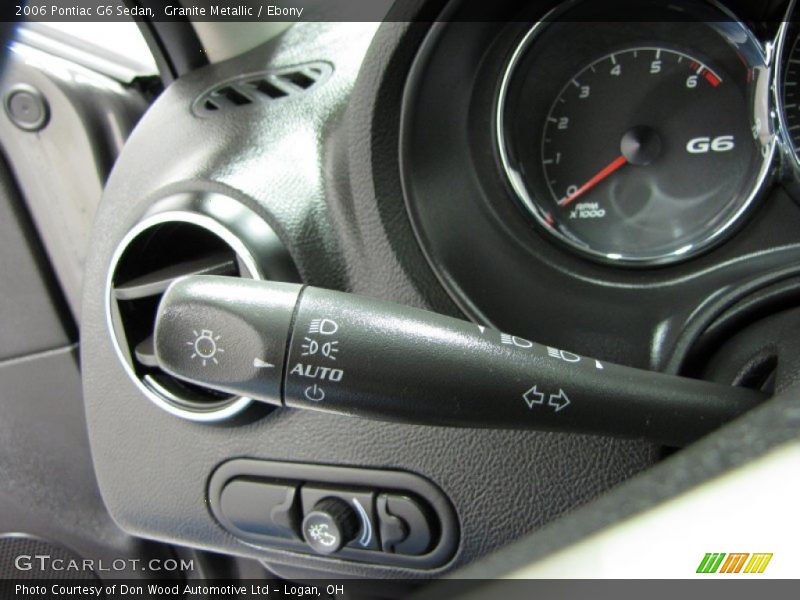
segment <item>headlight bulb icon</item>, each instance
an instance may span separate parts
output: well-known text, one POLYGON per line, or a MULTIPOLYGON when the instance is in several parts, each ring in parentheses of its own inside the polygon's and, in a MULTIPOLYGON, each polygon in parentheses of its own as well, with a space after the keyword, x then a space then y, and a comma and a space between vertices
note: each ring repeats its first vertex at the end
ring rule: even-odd
POLYGON ((218 342, 221 336, 217 335, 215 336, 212 330, 203 329, 200 333, 193 329, 193 333, 195 337, 194 341, 187 341, 186 344, 192 346, 193 353, 191 359, 197 358, 202 360, 202 365, 206 366, 209 360, 218 365, 217 354, 226 352, 223 348, 219 347, 218 342))
POLYGON ((318 353, 322 354, 325 357, 335 361, 336 359, 335 354, 338 353, 338 341, 325 342, 321 344, 312 338, 305 337, 304 342, 301 346, 302 356, 312 356, 318 353))

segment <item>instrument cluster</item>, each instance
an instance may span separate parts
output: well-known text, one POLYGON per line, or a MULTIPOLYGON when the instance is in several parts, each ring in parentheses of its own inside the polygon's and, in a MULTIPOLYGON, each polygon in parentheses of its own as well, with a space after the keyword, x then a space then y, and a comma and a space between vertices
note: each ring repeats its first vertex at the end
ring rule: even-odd
POLYGON ((745 222, 776 175, 783 173, 787 182, 800 181, 800 32, 794 21, 794 1, 789 7, 776 39, 762 40, 723 6, 701 0, 638 3, 624 22, 610 21, 605 15, 631 9, 631 4, 614 1, 598 3, 585 1, 562 4, 526 31, 507 60, 497 96, 494 123, 497 156, 508 188, 530 220, 546 237, 588 259, 619 266, 652 266, 685 261, 723 242, 745 222))

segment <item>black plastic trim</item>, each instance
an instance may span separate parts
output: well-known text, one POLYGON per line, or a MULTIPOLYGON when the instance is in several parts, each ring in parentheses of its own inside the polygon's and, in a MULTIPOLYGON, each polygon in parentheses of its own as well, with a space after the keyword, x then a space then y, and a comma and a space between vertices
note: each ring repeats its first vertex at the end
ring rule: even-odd
MULTIPOLYGON (((183 75, 208 64, 207 55, 191 23, 188 18, 175 17, 170 21, 157 21, 143 18, 135 20, 155 60, 161 79, 165 86, 183 75)), ((123 0, 127 7, 132 8, 155 6, 154 12, 158 13, 160 9, 160 4, 151 0, 123 0)))
POLYGON ((225 462, 214 471, 209 480, 208 499, 212 514, 222 527, 249 543, 260 546, 268 546, 310 554, 308 546, 300 540, 295 541, 257 535, 240 530, 224 516, 221 510, 221 494, 226 484, 233 479, 240 477, 316 484, 330 484, 337 487, 361 487, 390 492, 412 493, 420 497, 433 509, 440 526, 440 534, 438 542, 429 553, 419 556, 406 556, 345 547, 331 558, 420 569, 429 569, 439 567, 449 561, 455 553, 459 537, 459 525, 451 503, 439 488, 420 476, 409 472, 269 461, 240 458, 225 462))

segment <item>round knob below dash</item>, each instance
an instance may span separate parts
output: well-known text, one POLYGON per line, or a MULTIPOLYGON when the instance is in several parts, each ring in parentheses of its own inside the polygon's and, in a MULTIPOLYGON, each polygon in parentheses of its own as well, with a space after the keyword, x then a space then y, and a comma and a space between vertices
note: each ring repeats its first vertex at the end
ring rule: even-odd
POLYGON ((355 538, 359 530, 360 524, 358 517, 353 508, 346 501, 331 497, 320 500, 308 514, 303 518, 302 530, 305 540, 314 551, 320 554, 326 555, 335 553, 355 538))

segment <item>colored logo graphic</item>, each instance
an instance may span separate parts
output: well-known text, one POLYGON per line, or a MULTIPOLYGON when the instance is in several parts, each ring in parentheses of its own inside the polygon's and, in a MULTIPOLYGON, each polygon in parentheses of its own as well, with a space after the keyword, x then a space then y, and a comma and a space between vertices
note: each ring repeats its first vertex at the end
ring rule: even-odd
POLYGON ((773 553, 732 553, 728 554, 724 553, 706 553, 696 570, 697 573, 705 573, 709 574, 714 573, 722 574, 745 573, 763 573, 773 556, 773 553))

